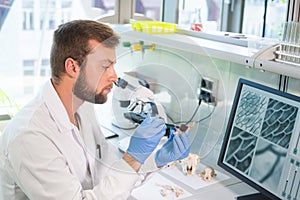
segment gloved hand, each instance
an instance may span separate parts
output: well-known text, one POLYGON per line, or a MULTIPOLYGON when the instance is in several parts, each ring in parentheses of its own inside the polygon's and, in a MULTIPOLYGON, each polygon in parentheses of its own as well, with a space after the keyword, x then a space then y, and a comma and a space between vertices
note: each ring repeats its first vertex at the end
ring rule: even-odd
POLYGON ((158 117, 150 117, 150 115, 148 115, 146 119, 138 126, 131 138, 127 152, 128 153, 136 160, 142 164, 154 150, 159 143, 162 137, 165 135, 166 129, 165 121, 162 119, 158 117))
POLYGON ((190 143, 188 133, 185 133, 177 134, 174 129, 171 129, 169 138, 157 152, 155 156, 155 159, 157 166, 161 167, 169 163, 174 161, 179 160, 186 158, 189 154, 190 150, 190 143))

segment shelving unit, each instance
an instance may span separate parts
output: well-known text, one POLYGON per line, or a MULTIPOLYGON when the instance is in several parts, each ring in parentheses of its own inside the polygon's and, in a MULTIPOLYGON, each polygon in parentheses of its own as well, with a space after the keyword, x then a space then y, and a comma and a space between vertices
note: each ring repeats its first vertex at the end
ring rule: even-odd
POLYGON ((281 62, 276 62, 276 57, 275 52, 277 47, 276 45, 263 49, 256 53, 250 53, 248 48, 246 47, 225 43, 184 35, 175 33, 175 34, 166 35, 152 34, 147 34, 133 31, 129 30, 130 31, 124 31, 121 35, 135 39, 143 40, 152 42, 156 44, 168 47, 177 49, 188 52, 211 56, 212 58, 216 58, 228 61, 252 68, 259 69, 257 70, 267 71, 291 77, 298 79, 300 79, 300 71, 299 66, 281 62))

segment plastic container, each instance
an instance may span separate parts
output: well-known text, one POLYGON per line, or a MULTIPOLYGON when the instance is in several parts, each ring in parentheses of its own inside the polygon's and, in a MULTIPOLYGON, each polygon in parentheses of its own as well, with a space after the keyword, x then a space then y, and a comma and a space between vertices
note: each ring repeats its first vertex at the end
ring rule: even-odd
POLYGON ((176 30, 176 24, 169 23, 156 21, 132 21, 131 23, 130 21, 133 30, 135 31, 142 32, 150 34, 170 34, 175 32, 176 30))

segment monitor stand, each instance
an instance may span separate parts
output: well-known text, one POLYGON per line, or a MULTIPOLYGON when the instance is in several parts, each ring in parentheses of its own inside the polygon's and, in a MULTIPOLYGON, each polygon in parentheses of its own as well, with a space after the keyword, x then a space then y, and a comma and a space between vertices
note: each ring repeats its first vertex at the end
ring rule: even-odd
POLYGON ((254 193, 256 194, 252 194, 241 196, 239 196, 235 199, 240 200, 271 200, 271 199, 261 193, 254 193))

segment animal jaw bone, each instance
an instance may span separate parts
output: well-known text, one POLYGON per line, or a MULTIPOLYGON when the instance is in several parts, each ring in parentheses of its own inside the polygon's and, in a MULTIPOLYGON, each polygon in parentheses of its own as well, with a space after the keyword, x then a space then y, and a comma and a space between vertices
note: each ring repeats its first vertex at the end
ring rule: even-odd
POLYGON ((200 163, 200 158, 197 154, 189 153, 189 156, 188 157, 184 159, 179 161, 180 164, 182 168, 182 172, 187 175, 195 174, 196 173, 196 169, 197 167, 200 163))

